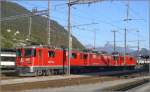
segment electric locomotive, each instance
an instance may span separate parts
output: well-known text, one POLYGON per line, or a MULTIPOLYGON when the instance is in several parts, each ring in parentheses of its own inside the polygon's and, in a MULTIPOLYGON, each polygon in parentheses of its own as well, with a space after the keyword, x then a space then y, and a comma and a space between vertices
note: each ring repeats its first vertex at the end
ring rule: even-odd
MULTIPOLYGON (((16 69, 17 73, 21 76, 36 76, 45 75, 58 74, 62 74, 66 73, 67 68, 68 64, 68 49, 54 48, 46 46, 26 46, 24 47, 16 48, 16 69)), ((108 69, 119 68, 125 68, 132 69, 134 68, 136 64, 136 60, 133 56, 127 55, 125 57, 119 54, 111 54, 113 55, 108 54, 104 54, 96 52, 90 51, 72 50, 71 52, 70 65, 71 69, 79 71, 86 68, 89 69, 93 68, 96 69, 102 68, 105 69, 110 68, 108 69)))

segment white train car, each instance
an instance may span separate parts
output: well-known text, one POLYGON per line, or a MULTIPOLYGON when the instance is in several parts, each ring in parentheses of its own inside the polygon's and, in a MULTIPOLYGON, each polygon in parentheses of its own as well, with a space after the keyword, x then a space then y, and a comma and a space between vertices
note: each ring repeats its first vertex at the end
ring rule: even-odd
POLYGON ((149 64, 150 62, 150 60, 140 60, 138 61, 137 62, 137 63, 142 64, 149 64))
POLYGON ((10 69, 15 68, 15 60, 16 56, 15 49, 1 49, 0 58, 1 56, 0 64, 0 68, 3 69, 9 69, 12 70, 10 69))
POLYGON ((140 56, 138 60, 137 58, 137 63, 140 64, 149 64, 150 62, 150 57, 147 55, 142 55, 144 56, 140 56))

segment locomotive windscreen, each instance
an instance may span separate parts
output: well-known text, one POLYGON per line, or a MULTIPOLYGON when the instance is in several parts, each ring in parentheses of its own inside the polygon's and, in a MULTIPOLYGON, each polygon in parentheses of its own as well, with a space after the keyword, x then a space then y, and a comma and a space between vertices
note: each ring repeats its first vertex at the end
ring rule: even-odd
POLYGON ((24 55, 25 57, 36 56, 36 50, 34 49, 25 49, 24 51, 24 55))
POLYGON ((21 57, 22 56, 21 52, 22 54, 21 49, 17 49, 16 51, 16 55, 17 57, 21 57))

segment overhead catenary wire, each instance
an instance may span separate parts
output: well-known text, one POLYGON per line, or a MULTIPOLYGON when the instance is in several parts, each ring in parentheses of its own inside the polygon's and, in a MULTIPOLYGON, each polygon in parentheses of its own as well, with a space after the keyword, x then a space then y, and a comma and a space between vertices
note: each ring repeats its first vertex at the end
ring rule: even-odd
MULTIPOLYGON (((114 27, 119 30, 123 30, 124 29, 114 24, 109 21, 108 23, 108 21, 99 19, 99 18, 92 15, 89 16, 93 16, 94 19, 95 20, 97 20, 96 23, 101 23, 109 25, 113 27, 114 27)), ((90 18, 87 13, 87 16, 82 16, 81 14, 74 14, 76 18, 77 17, 78 17, 85 20, 88 20, 91 19, 91 21, 93 21, 93 18, 92 20, 91 17, 90 18), (80 15, 80 16, 79 17, 79 15, 80 15)), ((76 13, 77 13, 77 12, 76 11, 76 13)))
MULTIPOLYGON (((66 3, 62 3, 61 5, 60 3, 60 6, 62 5, 66 5, 66 3)), ((59 4, 58 6, 55 7, 59 7, 59 4)), ((56 0, 51 0, 54 1, 56 0)), ((59 10, 61 10, 60 8, 59 10)), ((64 1, 65 1, 66 0, 64 0, 64 1)), ((55 6, 55 5, 54 4, 54 6, 55 6)))
POLYGON ((134 14, 140 18, 138 19, 141 19, 145 21, 146 23, 146 19, 143 18, 138 12, 134 10, 130 7, 128 8, 130 8, 130 12, 134 14))
MULTIPOLYGON (((123 29, 115 25, 110 22, 109 22, 102 20, 98 20, 98 24, 102 23, 105 24, 112 26, 118 29, 119 30, 123 30, 123 29)), ((90 18, 86 18, 82 16, 78 16, 78 17, 82 17, 84 19, 88 19, 90 18)), ((77 15, 75 14, 74 14, 75 16, 77 15)), ((63 11, 62 13, 64 13, 63 11)), ((72 21, 74 21, 73 19, 72 21)))
MULTIPOLYGON (((115 25, 109 23, 103 22, 112 26, 113 26, 115 25)), ((133 19, 132 17, 132 20, 144 20, 142 19, 133 19)), ((122 28, 118 28, 121 29, 122 31, 122 28)), ((80 15, 82 14, 77 14, 80 15)), ((129 8, 130 8, 130 7, 129 6, 129 8)), ((84 18, 85 20, 85 17, 84 18)), ((86 18, 87 18, 87 17, 86 16, 86 18)), ((89 18, 88 17, 88 19, 89 19, 89 18)), ((96 19, 97 19, 97 18, 96 17, 96 19)), ((133 36, 134 36, 134 35, 133 34, 133 36)))
POLYGON ((26 17, 32 16, 43 15, 47 14, 47 10, 39 10, 41 11, 37 11, 33 13, 32 12, 24 14, 17 15, 5 17, 4 18, 0 18, 0 21, 7 21, 16 19, 26 17))
MULTIPOLYGON (((113 26, 117 26, 109 22, 103 21, 101 21, 101 23, 104 22, 103 23, 113 26)), ((86 17, 82 18, 85 19, 85 18, 86 17)), ((77 16, 80 17, 82 16, 77 16)), ((120 27, 119 29, 121 29, 120 27)), ((64 13, 64 12, 63 11, 63 13, 64 13)), ((89 18, 88 17, 88 19, 89 19, 89 18)))
MULTIPOLYGON (((110 22, 109 22, 102 20, 98 20, 100 19, 96 20, 100 22, 98 23, 101 23, 109 25, 117 28, 118 29, 123 29, 119 27, 118 26, 113 24, 110 22)), ((81 16, 81 14, 76 15, 78 14, 74 14, 75 16, 76 17, 84 19, 84 20, 87 19, 89 20, 89 17, 87 16, 81 16), (79 15, 80 15, 80 16, 79 17, 79 15)), ((63 12, 61 11, 61 13, 65 13, 63 12)), ((53 11, 56 12, 58 11, 53 11)), ((73 19, 72 21, 74 21, 73 19)), ((60 12, 60 11, 59 10, 59 12, 60 12)), ((92 19, 91 18, 91 20, 92 20, 92 19)))
MULTIPOLYGON (((106 22, 105 24, 107 24, 106 22)), ((108 25, 109 25, 109 24, 108 23, 108 25)))
MULTIPOLYGON (((101 24, 103 22, 106 24, 108 24, 112 26, 117 26, 109 22, 107 22, 103 20, 102 20, 101 24)), ((88 19, 90 18, 85 18, 85 15, 84 17, 82 16, 77 16, 81 14, 75 15, 77 14, 74 14, 75 16, 82 17, 81 19, 88 19)), ((61 13, 64 13, 62 10, 61 13)), ((56 12, 56 11, 57 10, 53 11, 56 12)), ((60 11, 60 10, 59 9, 59 11, 60 11)))

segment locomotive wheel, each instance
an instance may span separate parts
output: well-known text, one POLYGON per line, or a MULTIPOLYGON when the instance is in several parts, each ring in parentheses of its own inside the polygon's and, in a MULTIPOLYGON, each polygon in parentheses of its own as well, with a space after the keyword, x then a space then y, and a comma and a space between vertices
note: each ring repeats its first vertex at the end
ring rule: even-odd
POLYGON ((46 70, 46 71, 45 75, 48 76, 51 74, 50 71, 51 70, 46 70))
POLYGON ((37 70, 37 75, 40 76, 42 75, 42 70, 37 70))
POLYGON ((60 76, 61 75, 65 73, 64 72, 61 68, 59 71, 60 76))
POLYGON ((58 70, 56 68, 54 71, 55 76, 56 75, 58 74, 58 70))
POLYGON ((45 70, 42 70, 42 76, 45 76, 45 70))
POLYGON ((35 71, 35 76, 38 76, 38 71, 35 71))

